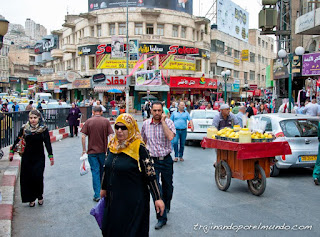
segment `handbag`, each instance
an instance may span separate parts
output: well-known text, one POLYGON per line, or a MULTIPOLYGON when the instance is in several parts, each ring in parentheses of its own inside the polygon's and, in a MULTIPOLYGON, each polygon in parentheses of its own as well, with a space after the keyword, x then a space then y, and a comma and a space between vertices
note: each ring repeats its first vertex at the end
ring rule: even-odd
POLYGON ((95 207, 91 209, 90 214, 95 217, 96 220, 98 225, 99 225, 99 228, 102 229, 102 222, 103 218, 104 210, 106 204, 105 203, 105 198, 101 198, 103 199, 100 199, 98 203, 95 207))
POLYGON ((24 130, 23 128, 23 133, 21 137, 19 137, 19 142, 17 143, 16 150, 21 157, 22 157, 23 154, 25 149, 26 143, 24 134, 24 130))

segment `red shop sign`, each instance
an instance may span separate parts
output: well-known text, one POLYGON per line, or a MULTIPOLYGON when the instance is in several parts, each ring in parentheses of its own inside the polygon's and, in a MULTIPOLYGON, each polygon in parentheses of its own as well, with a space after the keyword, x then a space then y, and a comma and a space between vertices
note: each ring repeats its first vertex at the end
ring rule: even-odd
POLYGON ((126 85, 126 81, 125 76, 106 76, 106 84, 109 85, 126 85))
POLYGON ((176 76, 178 77, 173 76, 171 77, 170 78, 170 87, 175 88, 183 88, 208 89, 217 89, 217 79, 206 78, 202 77, 203 78, 189 77, 182 77, 176 76))

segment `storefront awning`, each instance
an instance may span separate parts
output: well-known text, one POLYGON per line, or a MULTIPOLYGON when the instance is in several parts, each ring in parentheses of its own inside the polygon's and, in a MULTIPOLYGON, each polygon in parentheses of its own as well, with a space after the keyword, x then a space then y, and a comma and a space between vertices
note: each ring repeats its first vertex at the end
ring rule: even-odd
POLYGON ((61 85, 58 87, 61 89, 66 89, 71 90, 72 88, 72 83, 69 83, 61 85))
POLYGON ((117 89, 123 91, 125 90, 125 86, 109 85, 98 85, 94 86, 94 92, 102 93, 112 89, 117 89))

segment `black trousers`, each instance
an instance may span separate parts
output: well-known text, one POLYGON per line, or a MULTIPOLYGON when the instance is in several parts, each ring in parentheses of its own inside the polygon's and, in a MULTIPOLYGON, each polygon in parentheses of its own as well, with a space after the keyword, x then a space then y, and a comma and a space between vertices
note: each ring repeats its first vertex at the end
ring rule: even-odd
POLYGON ((78 134, 78 126, 74 125, 70 125, 69 128, 70 126, 70 136, 73 137, 75 133, 76 137, 78 134))
MULTIPOLYGON (((170 208, 170 204, 173 194, 173 161, 171 155, 169 154, 170 155, 166 156, 164 160, 162 160, 154 159, 154 165, 156 173, 156 175, 158 183, 161 177, 161 182, 160 189, 162 196, 166 209, 170 208)), ((167 221, 167 214, 165 210, 163 216, 158 215, 157 213, 157 219, 160 221, 167 221)))

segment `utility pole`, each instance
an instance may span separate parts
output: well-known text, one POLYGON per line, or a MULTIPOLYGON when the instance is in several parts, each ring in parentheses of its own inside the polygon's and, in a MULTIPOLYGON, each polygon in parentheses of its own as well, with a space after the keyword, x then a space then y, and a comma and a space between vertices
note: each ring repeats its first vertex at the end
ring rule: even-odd
POLYGON ((125 90, 126 100, 125 98, 126 104, 126 113, 129 113, 129 77, 128 79, 129 71, 129 44, 128 27, 128 0, 126 0, 126 76, 126 85, 125 90))

